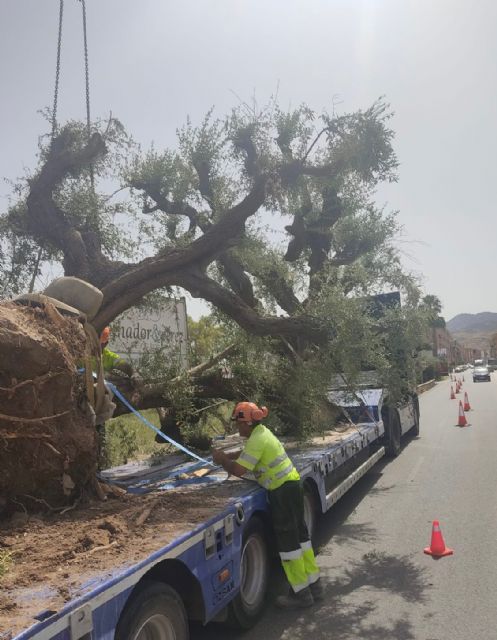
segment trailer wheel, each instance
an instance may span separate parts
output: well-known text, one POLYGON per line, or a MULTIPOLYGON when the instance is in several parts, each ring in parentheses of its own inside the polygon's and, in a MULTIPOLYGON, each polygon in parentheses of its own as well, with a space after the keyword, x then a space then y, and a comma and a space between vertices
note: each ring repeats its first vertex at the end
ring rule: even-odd
POLYGON ((261 616, 265 606, 269 572, 268 568, 268 552, 264 527, 263 523, 258 518, 254 518, 248 523, 243 536, 240 572, 240 591, 229 605, 227 624, 231 627, 244 630, 253 627, 261 616))
POLYGON ((116 629, 115 640, 188 640, 189 632, 187 618, 183 602, 175 590, 169 586, 159 582, 145 581, 142 588, 128 602, 120 618, 116 629))
POLYGON ((398 412, 395 408, 388 407, 387 413, 383 417, 385 424, 386 437, 385 442, 385 446, 386 454, 390 457, 396 457, 400 453, 401 447, 401 429, 400 418, 398 412))

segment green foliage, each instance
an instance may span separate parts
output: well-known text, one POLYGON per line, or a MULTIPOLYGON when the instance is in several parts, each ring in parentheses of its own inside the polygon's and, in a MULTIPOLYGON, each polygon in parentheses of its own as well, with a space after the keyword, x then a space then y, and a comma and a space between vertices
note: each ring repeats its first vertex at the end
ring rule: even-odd
POLYGON ((212 314, 208 316, 202 316, 198 321, 188 318, 188 328, 189 344, 191 359, 191 365, 194 366, 206 361, 210 358, 223 350, 228 344, 226 329, 212 314))
POLYGON ((360 110, 355 113, 337 117, 327 115, 322 117, 327 127, 328 151, 331 160, 333 155, 342 155, 347 157, 349 163, 366 184, 371 185, 383 180, 396 181, 396 171, 398 164, 392 146, 394 132, 388 127, 388 123, 392 116, 389 105, 379 98, 368 110, 360 110))
POLYGON ((7 550, 0 550, 0 580, 7 572, 12 562, 13 554, 7 550))
MULTIPOLYGON (((235 341, 238 350, 225 363, 233 376, 230 383, 240 397, 270 405, 269 423, 277 430, 293 432, 301 437, 330 425, 333 418, 323 401, 328 384, 336 373, 342 372, 353 385, 364 367, 374 367, 397 398, 416 380, 416 354, 426 337, 427 327, 442 322, 440 301, 434 296, 421 296, 416 280, 403 269, 396 243, 400 230, 396 214, 376 205, 375 193, 380 181, 396 181, 397 159, 393 147, 392 112, 384 99, 378 99, 370 108, 342 115, 315 112, 304 104, 284 112, 273 98, 265 105, 241 102, 226 118, 217 118, 211 109, 197 127, 189 120, 177 132, 176 148, 140 150, 118 121, 94 124, 104 137, 108 152, 93 163, 94 188, 87 168, 74 168, 54 193, 62 217, 96 252, 101 270, 95 276, 97 285, 110 285, 135 266, 127 264, 154 255, 157 270, 148 276, 152 282, 182 282, 180 275, 188 272, 191 295, 218 301, 211 315, 189 323, 191 365, 199 364, 235 341), (265 204, 238 225, 221 249, 205 247, 197 254, 200 237, 235 217, 234 209, 258 183, 264 184, 265 204), (261 337, 257 318, 310 320, 329 337, 316 340, 304 331, 282 336, 276 329, 270 337, 261 337), (390 311, 377 321, 366 312, 365 297, 394 289, 402 292, 403 308, 390 311), (251 335, 239 327, 238 309, 254 319, 251 335), (159 262, 175 263, 169 278, 161 279, 159 262), (121 187, 109 196, 102 193, 109 183, 121 187), (195 265, 188 262, 187 251, 198 257, 195 265)), ((61 249, 32 236, 26 218, 26 200, 29 184, 16 188, 16 203, 0 221, 0 267, 9 293, 26 287, 39 267, 37 248, 42 248, 42 261, 59 261, 64 257, 61 249)), ((210 431, 215 411, 197 419, 203 401, 196 397, 195 383, 181 370, 180 360, 159 350, 144 356, 138 367, 146 381, 169 381, 166 394, 187 437, 210 431)), ((112 427, 116 460, 125 460, 141 448, 132 432, 118 423, 112 427)), ((70 122, 60 132, 59 151, 81 150, 87 140, 85 124, 70 122)), ((141 300, 148 282, 137 283, 137 303, 158 304, 161 296, 172 292, 161 290, 141 300)), ((49 149, 46 137, 40 146, 40 162, 47 160, 49 149)))
POLYGON ((44 251, 31 240, 18 235, 14 232, 7 229, 2 233, 2 222, 0 219, 0 298, 5 298, 25 292, 29 289, 31 280, 39 273, 39 269, 38 262, 39 252, 44 251))
POLYGON ((388 389, 391 397, 396 401, 402 400, 408 392, 413 390, 418 381, 419 367, 417 360, 418 351, 422 348, 426 330, 426 319, 424 315, 424 310, 417 305, 407 301, 401 309, 389 309, 379 321, 378 326, 381 337, 381 348, 376 351, 374 361, 383 383, 388 389))
MULTIPOLYGON (((92 187, 89 168, 82 170, 75 167, 55 191, 54 200, 64 218, 80 233, 92 233, 98 240, 98 245, 106 256, 112 259, 130 259, 138 255, 143 238, 138 234, 129 234, 129 228, 136 224, 135 209, 130 202, 116 199, 92 187)), ((26 213, 26 201, 30 183, 39 174, 37 169, 22 181, 13 185, 13 199, 7 211, 0 214, 0 297, 24 292, 33 287, 35 279, 48 269, 54 267, 59 270, 63 255, 59 248, 53 246, 43 237, 33 237, 26 213)), ((96 120, 93 124, 93 130, 103 134, 108 153, 93 163, 91 169, 95 183, 103 180, 107 185, 118 178, 124 159, 135 145, 118 120, 113 118, 109 121, 96 120)), ((70 121, 59 130, 58 147, 53 150, 60 154, 78 151, 88 142, 86 124, 76 121, 70 121)), ((40 136, 38 153, 40 168, 47 159, 50 151, 50 135, 40 136)), ((44 116, 50 122, 50 115, 47 111, 44 116)))
MULTIPOLYGON (((164 446, 155 443, 155 432, 141 422, 138 418, 132 415, 124 415, 108 421, 105 426, 106 432, 106 456, 110 466, 119 466, 133 460, 152 455, 156 456, 164 453, 164 446)), ((154 408, 143 412, 147 420, 160 429, 160 424, 157 412, 154 408)))
POLYGON ((446 323, 444 318, 440 314, 442 310, 442 303, 438 297, 430 294, 423 297, 420 305, 425 314, 426 319, 432 327, 439 328, 445 328, 446 323))
MULTIPOLYGON (((173 446, 155 442, 155 432, 144 424, 135 415, 123 415, 110 420, 106 424, 105 452, 109 466, 119 466, 134 460, 151 459, 153 463, 161 463, 166 455, 177 453, 173 446)), ((182 427, 182 434, 187 444, 195 449, 205 451, 210 447, 213 437, 222 435, 229 431, 233 402, 214 403, 207 411, 202 411, 202 417, 199 423, 194 426, 187 423, 182 427)), ((159 429, 160 421, 156 409, 142 411, 145 418, 159 429)))

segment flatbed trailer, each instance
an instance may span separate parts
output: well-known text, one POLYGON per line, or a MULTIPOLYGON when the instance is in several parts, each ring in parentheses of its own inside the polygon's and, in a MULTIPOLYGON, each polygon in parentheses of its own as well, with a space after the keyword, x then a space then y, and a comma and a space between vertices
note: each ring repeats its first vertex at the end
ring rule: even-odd
MULTIPOLYGON (((168 491, 144 508, 156 514, 154 522, 137 528, 120 544, 111 549, 111 564, 105 568, 90 548, 75 572, 70 553, 67 562, 54 557, 55 566, 47 569, 42 584, 22 583, 9 589, 12 606, 0 606, 0 640, 33 640, 186 640, 189 635, 189 621, 227 621, 240 628, 249 628, 259 619, 265 606, 272 546, 271 522, 266 492, 252 481, 226 477, 226 472, 216 471, 218 484, 168 491), (175 505, 182 505, 182 515, 175 514, 175 505)), ((314 530, 317 515, 330 509, 386 452, 396 456, 401 435, 412 429, 419 433, 419 411, 415 395, 401 408, 384 407, 382 389, 365 391, 360 402, 348 402, 346 413, 350 422, 339 431, 327 432, 305 444, 286 442, 287 451, 301 474, 305 491, 305 515, 310 531, 314 530)), ((59 528, 52 544, 64 545, 64 528, 59 528)), ((239 446, 237 439, 226 438, 225 448, 239 446)))

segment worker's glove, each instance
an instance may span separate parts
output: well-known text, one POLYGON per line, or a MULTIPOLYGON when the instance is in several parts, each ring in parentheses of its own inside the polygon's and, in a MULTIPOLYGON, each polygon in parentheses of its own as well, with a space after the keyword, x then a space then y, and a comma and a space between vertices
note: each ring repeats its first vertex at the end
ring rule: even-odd
POLYGON ((222 465, 225 458, 225 455, 223 451, 216 449, 212 449, 212 454, 213 462, 216 464, 222 465))

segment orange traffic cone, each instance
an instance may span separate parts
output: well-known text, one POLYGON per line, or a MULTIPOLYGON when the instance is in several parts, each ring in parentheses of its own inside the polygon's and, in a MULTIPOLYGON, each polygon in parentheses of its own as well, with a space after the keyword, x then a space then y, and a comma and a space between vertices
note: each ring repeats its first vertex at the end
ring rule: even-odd
POLYGON ((465 412, 470 411, 471 409, 467 392, 465 392, 464 399, 464 405, 463 407, 465 412))
POLYGON ((459 382, 456 382, 455 390, 455 394, 459 394, 460 389, 459 384, 459 382))
POLYGON ((463 374, 462 380, 464 383, 465 379, 464 376, 463 374))
POLYGON ((461 400, 459 403, 459 407, 458 426, 462 427, 467 425, 467 421, 464 413, 464 409, 461 400))
POLYGON ((451 386, 450 395, 450 399, 456 399, 455 396, 454 390, 452 384, 451 386))
POLYGON ((424 548, 424 553, 431 555, 434 557, 441 557, 451 555, 453 554, 453 550, 446 547, 440 528, 439 521, 433 521, 432 529, 431 542, 430 547, 424 548))

